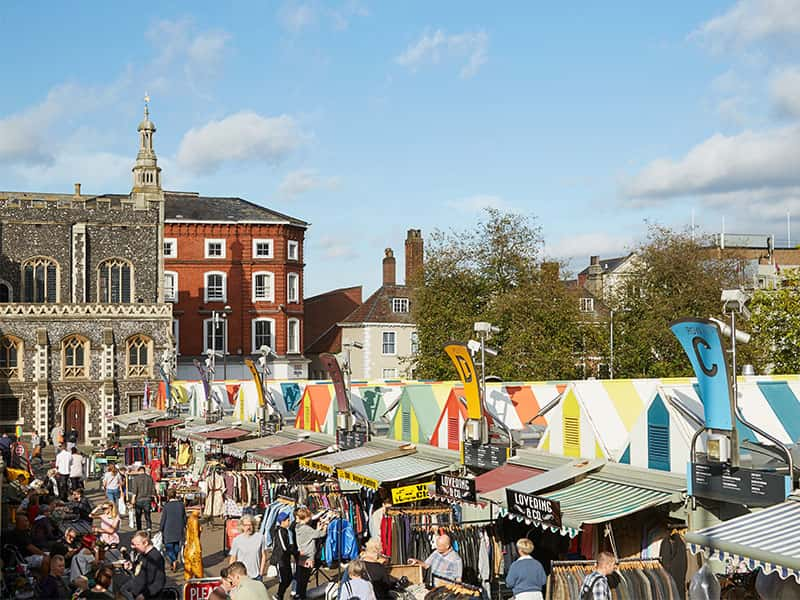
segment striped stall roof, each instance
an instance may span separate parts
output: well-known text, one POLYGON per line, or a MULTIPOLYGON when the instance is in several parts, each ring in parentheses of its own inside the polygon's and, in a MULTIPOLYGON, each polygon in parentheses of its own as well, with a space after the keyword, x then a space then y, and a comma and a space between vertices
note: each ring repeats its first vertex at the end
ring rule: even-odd
POLYGON ((347 470, 353 473, 380 482, 392 482, 404 480, 450 468, 450 465, 423 459, 413 456, 404 456, 375 463, 352 467, 347 470))
MULTIPOLYGON (((668 492, 649 489, 630 485, 588 477, 571 485, 553 491, 542 493, 533 493, 559 502, 562 514, 562 530, 538 523, 533 523, 542 527, 575 538, 583 524, 603 523, 655 506, 675 501, 675 495, 668 492)), ((514 490, 528 493, 524 482, 509 486, 514 490)), ((535 482, 535 477, 528 481, 535 482)))
POLYGON ((703 552, 707 557, 746 563, 752 571, 760 566, 766 573, 776 573, 783 579, 793 577, 800 584, 800 499, 792 497, 787 501, 760 511, 735 518, 714 526, 685 534, 687 544, 693 553, 703 552))

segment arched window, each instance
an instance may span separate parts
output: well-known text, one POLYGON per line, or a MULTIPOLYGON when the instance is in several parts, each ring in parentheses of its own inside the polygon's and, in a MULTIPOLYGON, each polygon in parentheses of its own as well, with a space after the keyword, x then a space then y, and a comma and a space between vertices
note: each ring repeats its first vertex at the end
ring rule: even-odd
POLYGON ((11 336, 5 336, 0 339, 0 378, 5 379, 21 379, 22 342, 18 338, 11 336))
POLYGON ((128 339, 127 344, 127 377, 147 377, 151 376, 151 359, 153 354, 152 349, 152 340, 144 335, 137 335, 128 339))
POLYGON ((0 281, 0 303, 6 303, 13 302, 13 292, 12 288, 10 284, 4 281, 0 281))
POLYGON ((83 378, 88 377, 89 352, 90 348, 89 342, 87 339, 77 335, 73 335, 64 339, 62 343, 62 374, 64 378, 83 378))
POLYGON ((102 303, 130 303, 133 295, 132 286, 132 266, 130 262, 123 259, 116 258, 103 261, 98 268, 98 300, 102 303))
POLYGON ((23 301, 29 303, 57 303, 59 299, 59 269, 58 264, 55 260, 45 257, 34 257, 25 262, 22 269, 23 277, 23 301))

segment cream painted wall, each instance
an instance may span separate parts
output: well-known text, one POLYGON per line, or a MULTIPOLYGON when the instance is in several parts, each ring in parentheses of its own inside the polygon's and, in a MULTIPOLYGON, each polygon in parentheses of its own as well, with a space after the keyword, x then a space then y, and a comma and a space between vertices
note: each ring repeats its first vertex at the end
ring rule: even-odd
POLYGON ((408 367, 403 361, 411 356, 411 345, 412 333, 416 331, 416 326, 412 324, 365 324, 356 326, 342 326, 342 345, 356 341, 364 345, 363 349, 351 348, 351 360, 352 378, 369 380, 384 379, 384 369, 396 369, 396 375, 388 379, 403 378, 409 378, 408 367), (382 350, 384 332, 395 332, 395 355, 383 355, 382 350))

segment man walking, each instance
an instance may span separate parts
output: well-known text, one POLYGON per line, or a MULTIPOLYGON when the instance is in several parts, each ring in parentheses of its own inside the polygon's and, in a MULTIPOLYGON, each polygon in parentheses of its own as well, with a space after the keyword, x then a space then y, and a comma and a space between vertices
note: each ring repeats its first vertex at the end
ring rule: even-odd
POLYGON ((607 578, 616 568, 616 558, 611 553, 603 551, 599 553, 597 560, 597 565, 596 570, 586 576, 582 583, 580 593, 582 598, 587 597, 593 600, 611 600, 611 595, 608 583, 607 578))
POLYGON ((128 491, 131 495, 135 510, 135 517, 137 530, 142 530, 142 516, 144 515, 148 531, 152 530, 152 521, 151 517, 152 505, 152 501, 157 492, 152 477, 145 470, 142 465, 129 483, 128 491))
POLYGON ((70 474, 71 476, 71 467, 73 458, 71 454, 62 444, 56 458, 56 465, 58 480, 58 493, 61 500, 66 502, 68 497, 70 474))

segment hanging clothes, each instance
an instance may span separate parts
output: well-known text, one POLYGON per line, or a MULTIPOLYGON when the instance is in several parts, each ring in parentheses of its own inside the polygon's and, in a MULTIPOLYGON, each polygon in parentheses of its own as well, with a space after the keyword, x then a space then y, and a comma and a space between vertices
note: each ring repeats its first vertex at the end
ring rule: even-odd
POLYGON ((335 561, 349 561, 358 557, 359 553, 359 545, 353 527, 351 523, 342 519, 338 518, 331 521, 328 526, 325 541, 323 547, 323 560, 331 567, 335 561))
POLYGON ((199 513, 196 511, 190 511, 188 517, 184 549, 184 576, 186 580, 203 577, 202 552, 200 537, 200 532, 199 513))
POLYGON ((204 516, 209 517, 223 516, 224 502, 224 479, 218 472, 213 472, 204 480, 206 487, 206 498, 204 512, 204 516))
MULTIPOLYGON (((612 600, 617 600, 625 598, 655 600, 677 600, 680 596, 674 581, 658 560, 624 560, 619 562, 615 573, 607 577, 612 600)), ((584 578, 596 568, 596 561, 558 561, 552 563, 552 569, 548 580, 546 600, 580 600, 580 591, 584 578)))

